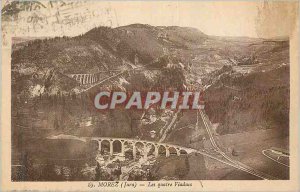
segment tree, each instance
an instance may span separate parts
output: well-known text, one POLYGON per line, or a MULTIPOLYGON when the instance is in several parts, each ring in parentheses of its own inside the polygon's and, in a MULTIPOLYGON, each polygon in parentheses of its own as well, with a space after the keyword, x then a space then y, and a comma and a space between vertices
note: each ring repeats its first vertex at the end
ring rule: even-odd
POLYGON ((43 168, 42 173, 42 180, 49 181, 53 181, 58 179, 56 174, 55 171, 55 166, 53 162, 46 162, 46 166, 43 168))
POLYGON ((25 154, 23 158, 23 167, 21 175, 21 179, 26 181, 30 181, 34 180, 34 175, 33 171, 34 171, 32 164, 32 160, 30 158, 28 152, 25 152, 25 154))
POLYGON ((101 168, 100 164, 97 162, 97 165, 95 170, 96 172, 95 177, 95 181, 99 181, 100 180, 102 175, 101 168))

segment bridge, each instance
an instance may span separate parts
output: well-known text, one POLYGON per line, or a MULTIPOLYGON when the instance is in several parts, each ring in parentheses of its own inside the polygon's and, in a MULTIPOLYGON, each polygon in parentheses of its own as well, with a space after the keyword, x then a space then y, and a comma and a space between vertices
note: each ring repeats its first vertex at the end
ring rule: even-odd
POLYGON ((123 138, 101 137, 91 137, 89 138, 84 138, 87 140, 97 141, 98 143, 98 150, 101 151, 103 142, 105 142, 109 143, 109 154, 112 156, 114 153, 114 145, 115 143, 119 143, 121 147, 121 155, 125 156, 126 144, 129 145, 131 144, 132 148, 133 158, 135 159, 137 156, 137 147, 138 143, 142 148, 142 155, 145 159, 150 153, 151 155, 151 149, 155 149, 153 153, 155 157, 159 157, 159 151, 161 150, 165 151, 165 156, 168 157, 172 154, 174 154, 178 156, 183 155, 189 154, 193 152, 196 152, 197 150, 180 146, 171 144, 154 142, 150 141, 133 139, 127 138, 123 138))
MULTIPOLYGON (((162 148, 165 152, 165 156, 168 157, 174 154, 178 156, 182 155, 186 155, 192 153, 197 153, 225 164, 258 177, 262 179, 278 179, 271 176, 263 173, 252 168, 238 161, 232 159, 219 149, 215 142, 213 137, 209 134, 212 143, 215 149, 214 151, 208 151, 204 149, 199 150, 172 144, 164 143, 160 142, 143 140, 127 138, 102 137, 78 137, 70 135, 60 135, 48 137, 46 138, 51 139, 72 139, 79 140, 84 142, 91 141, 96 141, 98 144, 98 150, 102 152, 102 144, 106 141, 109 146, 109 155, 113 156, 115 152, 114 148, 114 144, 118 142, 121 147, 121 154, 125 155, 126 148, 126 144, 132 147, 133 158, 136 159, 138 153, 137 150, 137 145, 140 144, 142 148, 142 155, 145 159, 151 152, 151 147, 155 148, 154 149, 154 156, 157 157, 161 154, 159 152, 162 148), (175 153, 171 153, 172 150, 175 153)), ((205 117, 202 113, 202 117, 205 122, 205 117)), ((201 115, 202 110, 199 110, 201 115)), ((205 125, 207 126, 206 122, 205 125)))
POLYGON ((99 74, 67 74, 67 76, 74 79, 80 83, 81 85, 90 84, 97 82, 99 79, 99 74))
POLYGON ((154 152, 152 154, 156 157, 157 157, 161 154, 158 152, 162 150, 165 151, 165 156, 168 157, 175 154, 176 156, 185 155, 195 152, 196 153, 200 153, 204 155, 208 155, 205 151, 205 150, 200 151, 192 148, 171 144, 153 141, 144 140, 129 138, 102 137, 79 137, 71 135, 59 134, 61 135, 51 136, 47 137, 47 139, 66 139, 77 140, 85 142, 96 141, 98 145, 98 151, 102 151, 104 142, 106 142, 109 146, 109 155, 112 156, 116 153, 114 148, 115 148, 114 144, 118 143, 121 148, 121 155, 125 155, 126 148, 131 145, 133 153, 133 157, 136 158, 137 154, 137 147, 138 145, 142 146, 143 156, 146 157, 150 154, 151 154, 151 149, 154 149, 154 152))
POLYGON ((107 75, 121 70, 110 70, 108 71, 102 71, 92 74, 65 74, 69 77, 76 80, 78 82, 82 85, 91 84, 93 84, 102 80, 106 78, 106 77, 110 77, 107 75))

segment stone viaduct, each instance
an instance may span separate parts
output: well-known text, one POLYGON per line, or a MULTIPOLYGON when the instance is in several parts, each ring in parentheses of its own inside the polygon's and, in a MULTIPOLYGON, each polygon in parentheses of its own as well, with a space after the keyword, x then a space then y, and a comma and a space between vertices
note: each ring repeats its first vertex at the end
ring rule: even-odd
POLYGON ((100 73, 96 73, 98 74, 70 74, 66 75, 69 76, 69 77, 74 79, 80 83, 82 85, 88 84, 92 84, 98 82, 100 79, 101 81, 100 73))
POLYGON ((176 145, 171 144, 152 142, 154 141, 139 140, 127 138, 120 138, 98 137, 93 137, 91 138, 85 138, 93 141, 97 141, 98 145, 98 150, 101 151, 103 142, 105 142, 109 143, 109 152, 111 156, 114 154, 114 145, 116 142, 120 144, 121 148, 121 155, 125 155, 125 151, 126 147, 131 144, 133 156, 133 158, 136 158, 137 154, 137 145, 140 145, 142 149, 142 154, 141 154, 144 158, 148 156, 150 149, 154 149, 153 153, 156 158, 160 155, 160 151, 164 151, 166 157, 168 157, 171 155, 176 155, 178 156, 188 154, 193 152, 197 152, 197 150, 176 145))
POLYGON ((74 79, 80 83, 81 85, 92 84, 100 81, 107 77, 112 76, 116 73, 121 71, 123 70, 110 70, 106 71, 98 71, 97 73, 91 74, 65 74, 69 77, 74 79))

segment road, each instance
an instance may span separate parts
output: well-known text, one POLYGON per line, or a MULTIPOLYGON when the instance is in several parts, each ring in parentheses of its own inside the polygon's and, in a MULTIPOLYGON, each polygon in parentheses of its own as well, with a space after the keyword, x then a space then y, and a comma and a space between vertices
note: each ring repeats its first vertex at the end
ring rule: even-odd
POLYGON ((263 155, 272 160, 275 161, 275 162, 287 167, 291 167, 287 164, 283 163, 279 161, 279 159, 281 156, 286 157, 290 157, 287 155, 282 155, 277 157, 279 158, 275 159, 271 158, 269 155, 268 156, 266 152, 270 151, 270 149, 265 149, 267 150, 263 150, 262 153, 263 155))
POLYGON ((167 125, 167 127, 164 131, 164 132, 159 140, 159 142, 162 142, 166 139, 167 135, 173 126, 176 121, 177 118, 179 113, 181 112, 180 108, 174 115, 172 118, 171 122, 167 125))

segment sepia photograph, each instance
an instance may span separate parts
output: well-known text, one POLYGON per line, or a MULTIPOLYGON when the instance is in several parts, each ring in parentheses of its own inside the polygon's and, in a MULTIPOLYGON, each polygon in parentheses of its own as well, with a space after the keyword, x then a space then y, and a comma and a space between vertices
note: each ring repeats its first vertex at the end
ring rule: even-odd
POLYGON ((137 1, 38 1, 3 1, 1 12, 3 63, 1 93, 9 90, 9 98, 2 95, 2 106, 8 106, 9 110, 2 111, 10 119, 2 118, 6 126, 1 126, 2 132, 9 132, 6 153, 9 157, 8 181, 13 183, 68 182, 86 182, 85 187, 101 190, 107 186, 134 189, 137 185, 147 190, 174 189, 189 191, 196 190, 194 182, 199 181, 204 191, 202 181, 273 181, 293 181, 292 171, 299 171, 292 163, 292 158, 298 158, 297 154, 291 152, 292 143, 294 152, 298 151, 297 141, 291 140, 291 135, 297 136, 298 123, 291 125, 291 100, 293 72, 291 63, 292 35, 298 35, 298 1, 226 1, 222 2, 204 1, 143 2, 137 1))

